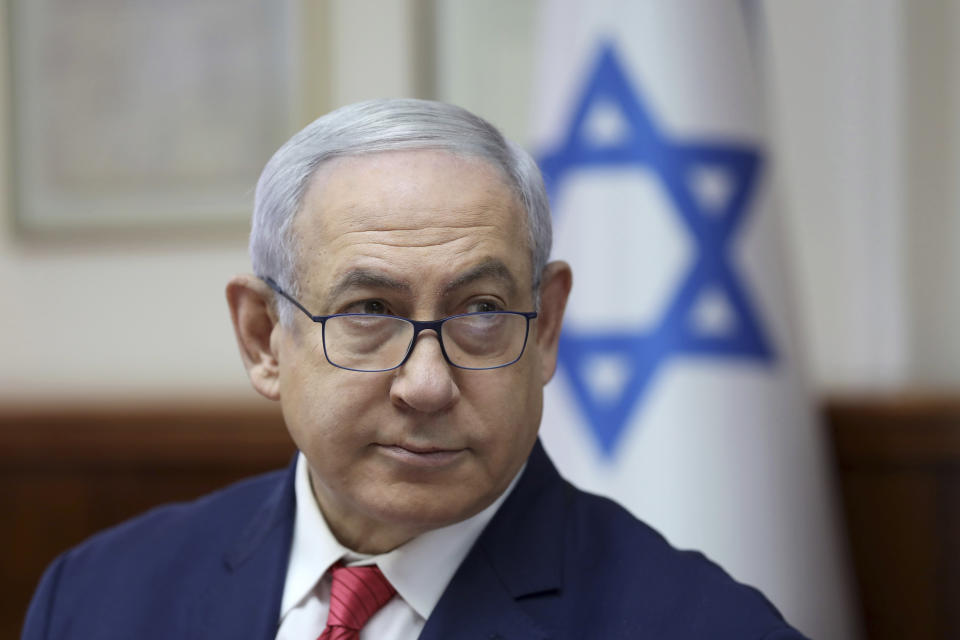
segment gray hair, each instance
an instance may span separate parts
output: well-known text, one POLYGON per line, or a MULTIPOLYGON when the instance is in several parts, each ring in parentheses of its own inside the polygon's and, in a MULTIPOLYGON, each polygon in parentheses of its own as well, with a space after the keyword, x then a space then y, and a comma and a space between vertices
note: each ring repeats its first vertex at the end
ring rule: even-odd
MULTIPOLYGON (((541 276, 550 254, 552 235, 549 204, 542 176, 534 160, 525 150, 507 139, 492 125, 462 108, 440 102, 412 99, 389 99, 360 102, 337 109, 317 119, 287 141, 267 163, 257 183, 250 241, 250 255, 255 273, 262 277, 271 277, 286 291, 295 296, 299 295, 296 267, 298 248, 293 232, 293 220, 301 208, 312 176, 323 163, 335 158, 396 150, 440 150, 485 160, 501 171, 526 211, 531 256, 534 297, 538 301, 541 276)), ((281 321, 290 322, 291 305, 280 305, 281 321)))

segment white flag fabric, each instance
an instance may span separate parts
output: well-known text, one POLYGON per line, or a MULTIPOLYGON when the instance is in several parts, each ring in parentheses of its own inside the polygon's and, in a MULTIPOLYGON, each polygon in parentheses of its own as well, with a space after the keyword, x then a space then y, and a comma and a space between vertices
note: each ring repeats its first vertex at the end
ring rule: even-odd
POLYGON ((570 261, 575 279, 562 338, 558 374, 548 388, 542 431, 546 447, 567 477, 583 488, 611 496, 663 533, 676 547, 701 549, 738 579, 762 589, 792 624, 811 637, 838 640, 856 637, 851 595, 824 443, 799 371, 778 229, 771 207, 771 162, 764 146, 761 94, 741 4, 732 1, 554 1, 543 2, 532 138, 553 205, 556 258, 570 261))

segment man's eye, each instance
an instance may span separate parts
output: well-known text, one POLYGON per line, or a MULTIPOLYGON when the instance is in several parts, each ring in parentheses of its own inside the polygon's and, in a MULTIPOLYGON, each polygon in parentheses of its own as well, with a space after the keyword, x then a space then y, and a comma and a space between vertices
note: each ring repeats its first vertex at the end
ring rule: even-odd
POLYGON ((482 300, 478 301, 475 301, 467 306, 467 313, 482 312, 490 312, 501 311, 502 307, 494 301, 488 300, 482 300))
POLYGON ((391 314, 389 309, 381 300, 364 300, 352 304, 343 311, 346 313, 381 314, 391 314))

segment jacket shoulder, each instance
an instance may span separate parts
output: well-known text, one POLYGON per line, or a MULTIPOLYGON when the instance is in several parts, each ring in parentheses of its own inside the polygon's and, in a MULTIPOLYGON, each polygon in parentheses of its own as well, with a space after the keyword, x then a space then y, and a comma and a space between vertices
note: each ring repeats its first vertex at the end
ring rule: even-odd
POLYGON ((220 546, 236 533, 239 527, 243 527, 283 481, 285 471, 276 471, 243 480, 188 502, 172 503, 156 507, 138 516, 96 534, 68 552, 70 562, 79 562, 105 553, 116 559, 118 554, 133 553, 142 558, 156 557, 156 553, 168 548, 173 553, 189 552, 200 547, 220 546), (145 557, 140 552, 149 550, 145 557))
POLYGON ((585 609, 610 612, 609 620, 622 622, 613 637, 629 637, 634 632, 665 638, 803 638, 788 626, 774 606, 756 589, 738 582, 719 566, 700 553, 676 549, 658 532, 612 500, 582 491, 564 481, 568 518, 566 564, 572 575, 565 576, 567 585, 577 585, 575 599, 583 601, 585 609))
POLYGON ((251 523, 276 521, 275 517, 258 517, 258 512, 268 509, 282 497, 285 479, 289 472, 278 471, 247 479, 192 501, 161 506, 97 534, 59 556, 47 569, 33 597, 24 626, 23 638, 72 637, 65 629, 85 628, 98 619, 115 620, 117 629, 125 628, 118 618, 155 620, 178 615, 183 609, 182 603, 204 592, 208 577, 223 571, 227 551, 237 546, 251 529, 251 523))

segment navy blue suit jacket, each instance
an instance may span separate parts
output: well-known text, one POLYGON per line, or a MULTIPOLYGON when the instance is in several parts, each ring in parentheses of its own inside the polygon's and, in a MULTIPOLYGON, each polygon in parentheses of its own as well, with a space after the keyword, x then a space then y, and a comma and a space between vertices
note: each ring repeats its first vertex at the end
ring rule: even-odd
MULTIPOLYGON (((744 640, 793 640, 801 638, 758 591, 739 584, 698 553, 675 551, 662 537, 613 502, 581 492, 561 478, 537 442, 523 476, 459 568, 421 633, 424 640, 476 639, 617 638, 744 640)), ((23 633, 23 640, 273 639, 276 634, 295 511, 292 465, 289 470, 254 478, 188 504, 163 507, 95 537, 58 558, 45 573, 30 608, 23 633)))

